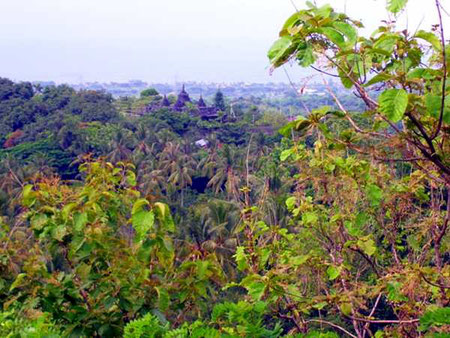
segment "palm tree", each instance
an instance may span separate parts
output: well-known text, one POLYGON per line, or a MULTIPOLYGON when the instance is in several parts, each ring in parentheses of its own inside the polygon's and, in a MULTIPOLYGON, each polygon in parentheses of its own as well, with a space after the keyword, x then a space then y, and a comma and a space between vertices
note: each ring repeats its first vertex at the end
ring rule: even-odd
POLYGON ((243 168, 242 164, 239 160, 237 149, 225 144, 218 152, 218 154, 211 158, 209 162, 205 162, 203 165, 204 170, 212 171, 214 167, 214 174, 209 181, 207 186, 213 189, 216 194, 225 190, 229 198, 234 198, 235 200, 239 200, 239 189, 241 182, 242 175, 239 174, 239 169, 243 168))
POLYGON ((0 161, 0 189, 4 192, 6 197, 4 209, 12 216, 14 216, 15 208, 21 205, 21 198, 23 189, 27 183, 31 181, 36 172, 31 165, 25 165, 25 166, 18 161, 11 155, 7 154, 5 158, 0 161))
POLYGON ((134 152, 138 152, 144 154, 142 155, 146 155, 153 154, 155 150, 155 144, 156 138, 149 128, 148 129, 144 124, 139 124, 135 133, 134 134, 135 137, 137 142, 137 145, 134 151, 134 152))
POLYGON ((111 143, 110 148, 111 149, 107 157, 109 161, 116 162, 128 160, 132 152, 130 149, 132 145, 130 145, 132 140, 130 136, 125 133, 122 129, 118 128, 111 143))
POLYGON ((215 199, 195 208, 192 212, 192 218, 193 222, 188 228, 188 236, 200 247, 208 251, 215 253, 219 261, 224 269, 229 272, 233 271, 232 266, 234 261, 232 257, 237 242, 235 236, 235 228, 239 225, 241 218, 240 207, 236 203, 215 199))
POLYGON ((146 196, 151 199, 152 195, 156 199, 160 199, 167 187, 167 178, 163 170, 157 168, 158 164, 156 158, 152 157, 147 157, 147 158, 137 163, 135 160, 136 167, 138 187, 144 196, 146 196))
POLYGON ((168 142, 162 152, 160 158, 160 169, 165 173, 168 178, 168 182, 179 189, 181 198, 180 205, 184 208, 184 189, 188 186, 192 185, 192 178, 195 172, 194 169, 196 166, 195 160, 189 155, 181 149, 180 144, 176 144, 171 142, 168 142))

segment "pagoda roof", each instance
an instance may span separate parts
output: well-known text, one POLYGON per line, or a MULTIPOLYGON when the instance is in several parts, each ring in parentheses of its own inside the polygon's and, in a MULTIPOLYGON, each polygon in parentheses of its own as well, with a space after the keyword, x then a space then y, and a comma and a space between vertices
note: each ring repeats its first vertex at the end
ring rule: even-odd
POLYGON ((206 103, 204 101, 202 96, 200 96, 200 98, 198 102, 198 107, 206 107, 206 103))
POLYGON ((165 94, 163 100, 161 104, 163 105, 161 106, 169 107, 171 105, 169 100, 168 99, 166 95, 165 94))

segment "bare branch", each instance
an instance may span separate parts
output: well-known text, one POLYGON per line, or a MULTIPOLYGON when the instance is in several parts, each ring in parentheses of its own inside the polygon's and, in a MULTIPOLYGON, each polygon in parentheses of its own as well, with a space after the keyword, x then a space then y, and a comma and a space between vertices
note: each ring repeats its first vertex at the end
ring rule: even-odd
POLYGON ((341 331, 345 333, 351 337, 356 338, 358 337, 354 335, 345 329, 338 325, 328 321, 319 319, 312 319, 305 322, 316 322, 321 324, 325 324, 340 330, 341 331))

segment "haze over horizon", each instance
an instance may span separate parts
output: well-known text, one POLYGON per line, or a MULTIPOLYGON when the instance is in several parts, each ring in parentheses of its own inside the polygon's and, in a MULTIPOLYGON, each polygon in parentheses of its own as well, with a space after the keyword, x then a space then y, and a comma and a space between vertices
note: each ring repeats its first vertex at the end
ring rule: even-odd
MULTIPOLYGON (((187 81, 210 82, 288 82, 283 70, 278 70, 270 77, 266 54, 287 17, 295 11, 294 6, 301 8, 305 6, 303 0, 195 0, 191 1, 173 0, 164 1, 146 0, 130 0, 125 2, 118 0, 17 0, 0 2, 0 76, 18 80, 67 82, 71 83, 90 82, 124 82, 135 79, 151 82, 178 82, 187 81)), ((317 2, 321 4, 328 2, 340 10, 344 10, 353 18, 360 19, 368 9, 374 14, 363 23, 372 31, 379 21, 386 17, 385 0, 333 0, 317 2)), ((409 12, 404 14, 403 26, 407 24, 413 31, 420 25, 425 29, 437 22, 432 0, 424 12, 424 2, 420 0, 410 0, 409 12)), ((287 68, 293 80, 306 76, 309 72, 297 67, 287 68)), ((449 29, 449 17, 445 16, 447 33, 449 29)))

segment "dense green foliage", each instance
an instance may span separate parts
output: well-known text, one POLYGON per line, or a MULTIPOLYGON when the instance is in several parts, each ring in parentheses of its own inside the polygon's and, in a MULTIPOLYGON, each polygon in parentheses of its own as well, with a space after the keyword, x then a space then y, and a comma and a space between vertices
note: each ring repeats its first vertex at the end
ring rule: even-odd
MULTIPOLYGON (((278 112, 243 101, 231 108, 220 94, 214 102, 224 114, 235 108, 235 119, 204 121, 188 112, 179 113, 163 107, 146 111, 146 106, 160 102, 162 97, 150 89, 137 98, 113 99, 105 93, 74 90, 66 86, 42 88, 0 80, 0 125, 4 147, 0 152, 0 207, 2 215, 0 226, 0 335, 8 337, 340 337, 446 337, 450 332, 450 236, 450 134, 448 49, 437 25, 433 31, 397 32, 394 22, 386 22, 368 39, 357 34, 362 24, 327 6, 318 7, 308 2, 308 8, 294 13, 286 22, 268 56, 274 68, 296 59, 302 67, 320 64, 326 73, 338 75, 344 87, 354 90, 366 107, 363 112, 351 112, 329 84, 330 106, 306 106, 308 114, 290 122, 278 112)), ((397 16, 407 3, 403 0, 388 1, 388 9, 397 16)))

